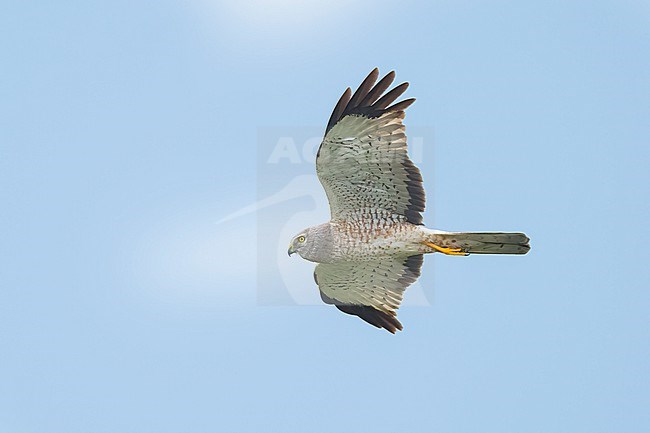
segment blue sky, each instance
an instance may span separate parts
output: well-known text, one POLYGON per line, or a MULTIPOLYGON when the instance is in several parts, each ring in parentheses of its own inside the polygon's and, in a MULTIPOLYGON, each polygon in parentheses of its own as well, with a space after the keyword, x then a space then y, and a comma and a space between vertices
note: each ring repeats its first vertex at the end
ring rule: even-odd
POLYGON ((650 427, 650 303, 647 223, 650 213, 650 7, 646 1, 495 2, 477 1, 307 3, 296 0, 256 0, 244 4, 202 0, 154 2, 3 2, 0 6, 0 284, 0 432, 307 432, 646 432, 650 427), (337 98, 346 86, 356 86, 374 66, 412 83, 407 95, 419 98, 407 112, 407 131, 427 131, 421 167, 429 199, 425 221, 444 230, 522 230, 531 237, 533 249, 527 257, 427 257, 418 287, 408 293, 399 316, 406 330, 394 336, 310 300, 317 296, 307 263, 271 253, 289 241, 281 236, 325 219, 321 190, 304 181, 304 192, 256 212, 220 223, 225 217, 281 190, 282 184, 313 170, 306 160, 290 171, 265 163, 276 133, 295 136, 298 144, 322 131, 337 98))

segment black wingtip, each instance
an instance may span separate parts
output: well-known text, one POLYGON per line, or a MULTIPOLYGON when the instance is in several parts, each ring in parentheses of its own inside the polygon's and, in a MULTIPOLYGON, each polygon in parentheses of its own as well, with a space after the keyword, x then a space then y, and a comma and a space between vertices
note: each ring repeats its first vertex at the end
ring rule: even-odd
POLYGON ((344 117, 350 114, 358 114, 371 118, 378 117, 390 111, 404 110, 414 102, 413 98, 390 105, 406 91, 409 85, 407 82, 401 84, 384 94, 393 82, 395 78, 395 71, 391 71, 380 80, 376 82, 379 75, 379 68, 374 68, 368 75, 353 94, 349 87, 344 93, 339 100, 327 124, 326 133, 344 117))
POLYGON ((368 107, 374 104, 381 96, 390 86, 393 82, 395 78, 395 72, 391 71, 380 80, 373 88, 363 100, 359 103, 359 107, 368 107))
POLYGON ((387 111, 403 111, 415 102, 417 100, 414 98, 410 98, 405 100, 404 100, 392 105, 385 110, 387 111))
POLYGON ((340 98, 335 107, 329 119, 327 127, 327 131, 333 127, 340 119, 344 114, 346 110, 351 97, 351 90, 348 86, 340 98))
POLYGON ((382 329, 382 328, 393 334, 404 329, 402 325, 394 314, 390 314, 376 309, 374 307, 359 305, 339 304, 335 306, 343 312, 351 315, 355 315, 370 324, 378 328, 382 329))
POLYGON ((376 67, 369 74, 360 85, 357 89, 352 97, 349 101, 347 105, 345 110, 346 112, 350 110, 359 105, 359 102, 364 99, 373 87, 376 82, 379 75, 379 71, 376 67))
POLYGON ((391 104, 407 90, 409 86, 409 82, 404 82, 397 86, 387 93, 375 103, 370 107, 374 110, 383 110, 391 104))
MULTIPOLYGON (((327 304, 336 306, 341 311, 347 314, 357 316, 366 322, 380 329, 385 329, 394 335, 398 329, 400 331, 404 328, 397 318, 395 313, 387 313, 370 306, 351 304, 345 304, 329 297, 319 289, 322 301, 327 304)), ((316 273, 314 273, 314 279, 318 285, 316 273)), ((413 256, 416 262, 418 256, 413 256)), ((417 272, 419 276, 419 266, 417 272)), ((415 262, 411 264, 415 266, 415 262)))

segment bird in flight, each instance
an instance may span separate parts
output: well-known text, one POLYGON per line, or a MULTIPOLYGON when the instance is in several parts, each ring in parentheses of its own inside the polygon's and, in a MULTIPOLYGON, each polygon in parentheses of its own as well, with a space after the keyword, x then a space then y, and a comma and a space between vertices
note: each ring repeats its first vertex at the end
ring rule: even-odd
POLYGON ((355 315, 378 328, 383 328, 392 333, 404 329, 396 316, 405 290, 420 276, 424 253, 434 253, 459 256, 474 254, 526 254, 530 249, 528 237, 522 233, 490 232, 448 232, 426 228, 423 223, 422 213, 425 209, 425 195, 421 173, 408 157, 404 121, 406 109, 414 102, 413 98, 394 103, 407 89, 409 83, 403 83, 386 92, 396 76, 392 71, 377 82, 379 72, 376 67, 361 84, 354 94, 347 88, 333 110, 316 157, 316 172, 329 200, 331 221, 303 230, 292 239, 288 251, 289 255, 297 253, 304 259, 317 263, 314 274, 323 301, 348 314, 355 315))

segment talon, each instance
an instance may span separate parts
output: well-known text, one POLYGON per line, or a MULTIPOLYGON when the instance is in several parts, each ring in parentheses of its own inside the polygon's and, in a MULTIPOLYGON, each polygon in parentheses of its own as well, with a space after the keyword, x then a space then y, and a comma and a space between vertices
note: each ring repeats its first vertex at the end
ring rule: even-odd
POLYGON ((439 252, 443 253, 447 255, 455 255, 466 256, 470 254, 465 252, 460 248, 456 248, 442 247, 435 244, 431 242, 423 242, 423 244, 430 247, 439 252))

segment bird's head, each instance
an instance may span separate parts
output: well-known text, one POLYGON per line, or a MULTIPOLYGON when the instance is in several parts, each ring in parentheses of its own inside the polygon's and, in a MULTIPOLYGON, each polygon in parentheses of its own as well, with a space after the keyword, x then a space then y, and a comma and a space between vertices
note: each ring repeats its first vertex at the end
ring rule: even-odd
POLYGON ((301 250, 306 249, 309 241, 309 228, 301 232, 294 237, 291 242, 289 246, 288 251, 290 257, 293 253, 297 253, 302 256, 301 250))
POLYGON ((334 250, 334 244, 332 234, 330 222, 311 227, 300 232, 292 239, 288 249, 288 254, 298 253, 304 259, 318 263, 325 263, 332 259, 332 255, 334 250))

